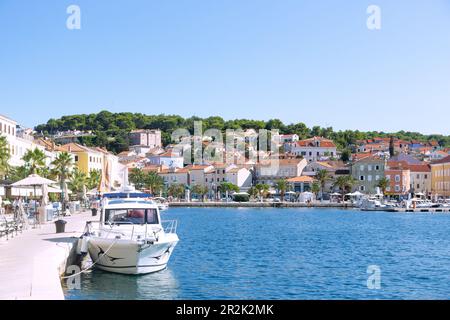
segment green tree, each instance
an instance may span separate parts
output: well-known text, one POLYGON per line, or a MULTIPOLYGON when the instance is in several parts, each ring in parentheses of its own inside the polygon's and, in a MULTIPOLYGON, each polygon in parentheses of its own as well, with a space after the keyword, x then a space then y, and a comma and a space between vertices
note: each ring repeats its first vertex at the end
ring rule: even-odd
POLYGON ((230 182, 222 182, 218 187, 218 189, 223 195, 224 193, 228 202, 229 193, 232 192, 239 192, 240 190, 238 186, 230 182))
POLYGON ((275 187, 278 192, 279 194, 280 192, 281 200, 282 201, 284 201, 285 194, 288 190, 289 192, 290 184, 285 179, 281 179, 276 182, 275 187))
POLYGON ((145 180, 145 187, 149 190, 152 195, 159 192, 163 190, 164 185, 164 181, 162 177, 157 174, 156 172, 151 171, 146 174, 144 178, 145 180))
POLYGON ((78 199, 82 201, 82 195, 85 187, 86 187, 88 179, 85 173, 81 171, 77 168, 75 168, 72 172, 70 179, 68 183, 69 188, 72 192, 77 193, 78 199))
POLYGON ((341 159, 343 162, 347 162, 350 161, 351 153, 349 149, 344 149, 341 154, 341 159))
POLYGON ((146 181, 146 175, 142 169, 138 168, 133 168, 130 173, 129 176, 129 181, 134 185, 137 190, 141 190, 145 187, 146 181))
POLYGON ((35 149, 27 151, 22 158, 22 159, 25 163, 25 165, 28 169, 30 174, 38 174, 42 173, 40 171, 45 167, 46 163, 46 157, 45 153, 41 150, 37 148, 35 148, 35 149))
POLYGON ((321 200, 323 200, 323 195, 325 186, 327 182, 331 179, 328 171, 326 170, 318 170, 316 173, 315 177, 320 185, 320 188, 321 200))
POLYGON ((53 167, 53 171, 59 180, 63 194, 63 208, 65 208, 65 195, 67 195, 66 184, 67 179, 71 178, 71 173, 73 164, 73 160, 71 155, 67 152, 61 152, 52 163, 53 167))
POLYGON ((385 195, 387 189, 390 184, 389 178, 388 180, 386 177, 382 177, 379 181, 377 186, 380 188, 384 196, 384 193, 385 195))
POLYGON ((88 175, 86 185, 89 190, 91 190, 100 186, 101 178, 102 174, 101 170, 94 170, 96 169, 89 171, 89 177, 88 175))
POLYGON ((8 142, 5 136, 0 136, 0 177, 4 177, 8 174, 9 170, 10 151, 8 142))
POLYGON ((313 183, 311 187, 311 192, 315 194, 316 198, 317 198, 318 193, 321 191, 321 187, 320 183, 316 181, 316 182, 313 183))
POLYGON ((256 185, 255 188, 257 191, 261 201, 269 195, 269 192, 270 186, 266 184, 262 184, 260 183, 256 185))
POLYGON ((177 199, 181 199, 185 193, 185 186, 182 184, 171 184, 168 188, 168 192, 169 196, 171 196, 177 199))
POLYGON ((259 195, 259 191, 255 188, 257 187, 253 186, 248 190, 248 192, 250 196, 250 197, 256 199, 259 195))
POLYGON ((351 191, 351 190, 353 186, 356 182, 353 177, 349 175, 344 175, 346 176, 341 176, 337 177, 333 184, 334 187, 338 187, 342 194, 343 199, 344 197, 344 196, 347 191, 351 191))
POLYGON ((201 197, 202 201, 206 200, 205 199, 206 194, 210 191, 209 190, 206 186, 198 185, 194 185, 192 188, 192 193, 197 195, 201 197))
POLYGON ((29 176, 29 171, 27 167, 23 166, 18 166, 20 167, 10 167, 8 171, 8 178, 14 182, 24 179, 29 176))

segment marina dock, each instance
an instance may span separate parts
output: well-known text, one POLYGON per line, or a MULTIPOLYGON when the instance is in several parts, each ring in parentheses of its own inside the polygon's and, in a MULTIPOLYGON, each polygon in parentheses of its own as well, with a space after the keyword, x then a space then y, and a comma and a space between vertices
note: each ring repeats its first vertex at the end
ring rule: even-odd
POLYGON ((63 218, 67 222, 64 233, 56 234, 55 223, 44 224, 34 230, 30 225, 29 229, 8 240, 0 238, 0 300, 64 300, 60 277, 66 271, 66 266, 72 264, 78 239, 83 233, 86 221, 94 220, 90 212, 84 212, 63 218))

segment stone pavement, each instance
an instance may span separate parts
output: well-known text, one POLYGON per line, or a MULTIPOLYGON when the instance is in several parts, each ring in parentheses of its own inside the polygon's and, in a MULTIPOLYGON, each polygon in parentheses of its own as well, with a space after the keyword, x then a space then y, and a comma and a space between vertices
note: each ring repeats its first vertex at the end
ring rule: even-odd
POLYGON ((64 294, 61 286, 60 275, 64 272, 67 260, 74 246, 84 230, 86 221, 95 220, 90 211, 63 218, 67 222, 65 232, 57 235, 54 223, 43 224, 35 229, 29 228, 8 241, 3 236, 0 240, 0 300, 29 300, 64 300, 64 294))

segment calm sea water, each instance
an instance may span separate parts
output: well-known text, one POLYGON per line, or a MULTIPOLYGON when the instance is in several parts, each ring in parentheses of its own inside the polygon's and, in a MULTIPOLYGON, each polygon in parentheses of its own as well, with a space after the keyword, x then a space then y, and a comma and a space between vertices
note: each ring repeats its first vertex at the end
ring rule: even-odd
POLYGON ((66 299, 450 299, 450 215, 440 214, 405 214, 362 212, 351 210, 323 209, 262 209, 174 208, 162 214, 164 220, 175 219, 179 221, 178 233, 181 240, 170 261, 168 269, 158 273, 140 276, 129 276, 108 273, 96 270, 82 276, 81 290, 66 290, 66 299), (369 265, 377 265, 381 270, 381 290, 370 290, 367 286, 367 269, 369 265))

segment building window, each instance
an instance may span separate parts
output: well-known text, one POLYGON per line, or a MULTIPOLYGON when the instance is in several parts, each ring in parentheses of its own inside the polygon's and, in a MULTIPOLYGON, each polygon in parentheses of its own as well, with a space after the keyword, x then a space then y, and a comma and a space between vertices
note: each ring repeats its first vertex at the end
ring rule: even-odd
POLYGON ((372 181, 372 175, 370 175, 369 174, 368 179, 369 182, 372 181))
POLYGON ((361 165, 360 167, 360 171, 364 171, 364 165, 361 165))
POLYGON ((401 190, 400 186, 399 185, 395 185, 395 191, 398 192, 401 190))
POLYGON ((79 159, 77 155, 75 157, 75 162, 78 162, 78 158, 79 159))
POLYGON ((376 175, 375 178, 376 181, 379 181, 380 180, 380 176, 378 175, 376 175))
POLYGON ((364 181, 365 180, 365 176, 361 175, 360 177, 360 181, 364 181))
POLYGON ((368 171, 372 171, 372 165, 368 165, 368 171))
POLYGON ((396 175, 395 178, 395 182, 400 182, 400 175, 396 175))
POLYGON ((380 170, 380 166, 378 165, 376 165, 375 168, 376 171, 379 171, 380 170))
POLYGON ((365 186, 360 186, 359 190, 360 188, 360 191, 365 191, 365 186))

